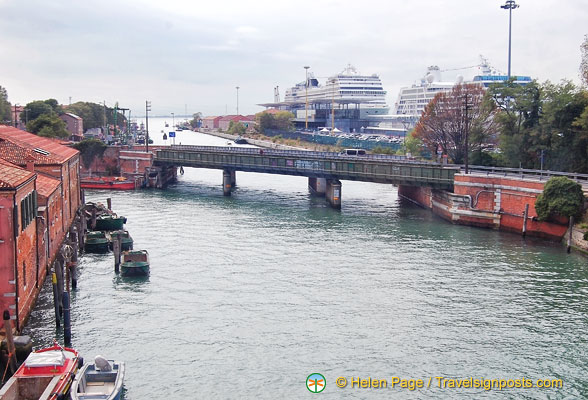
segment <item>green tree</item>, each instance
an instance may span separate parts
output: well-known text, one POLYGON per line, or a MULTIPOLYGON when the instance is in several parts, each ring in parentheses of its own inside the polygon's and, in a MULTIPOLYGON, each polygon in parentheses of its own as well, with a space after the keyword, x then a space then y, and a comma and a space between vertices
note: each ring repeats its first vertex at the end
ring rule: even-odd
POLYGON ((48 115, 57 114, 54 110, 51 104, 50 104, 45 101, 38 100, 36 101, 30 102, 24 107, 23 111, 20 115, 21 122, 28 124, 42 115, 48 115))
POLYGON ((55 138, 68 138, 70 135, 66 128, 65 122, 60 119, 56 114, 45 114, 41 115, 37 118, 31 121, 27 125, 27 131, 41 136, 55 138))
POLYGON ((541 86, 535 81, 524 86, 517 84, 512 79, 506 83, 491 85, 488 91, 489 96, 493 99, 499 111, 495 118, 500 130, 499 140, 502 158, 502 162, 507 166, 533 168, 537 159, 537 151, 541 150, 534 137, 534 133, 538 127, 541 111, 541 86))
MULTIPOLYGON (((114 109, 100 104, 89 102, 76 102, 64 108, 66 112, 75 114, 83 119, 83 127, 84 131, 95 128, 103 127, 105 119, 107 124, 114 124, 114 109)), ((117 125, 123 125, 127 119, 122 113, 118 112, 117 115, 117 125)))
POLYGON ((294 129, 294 125, 292 121, 294 117, 292 113, 285 111, 281 111, 274 114, 265 111, 257 114, 255 117, 258 131, 265 134, 266 130, 293 131, 294 129))
POLYGON ((232 121, 231 120, 228 128, 227 133, 232 134, 242 135, 246 132, 246 128, 241 122, 237 122, 232 121))
POLYGON ((6 89, 0 86, 0 124, 10 124, 12 120, 11 105, 8 101, 8 97, 6 89))
POLYGON ((73 145, 74 148, 80 151, 80 155, 83 163, 86 169, 90 171, 91 176, 91 166, 96 157, 102 157, 107 147, 106 144, 99 140, 95 139, 85 139, 73 145))
POLYGON ((404 142, 404 146, 406 150, 406 153, 410 153, 414 157, 418 157, 422 156, 424 147, 425 147, 423 141, 419 138, 414 135, 414 129, 406 136, 404 142))
POLYGON ((537 198, 535 205, 539 220, 548 220, 559 216, 568 217, 580 217, 582 213, 584 197, 581 185, 573 181, 566 177, 552 177, 545 185, 543 192, 537 198))

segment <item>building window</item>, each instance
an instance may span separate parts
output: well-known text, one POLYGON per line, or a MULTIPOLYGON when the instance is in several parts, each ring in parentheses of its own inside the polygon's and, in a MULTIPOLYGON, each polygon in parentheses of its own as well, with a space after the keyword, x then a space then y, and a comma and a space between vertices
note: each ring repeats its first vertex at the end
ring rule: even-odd
POLYGON ((23 284, 26 289, 27 284, 26 277, 26 262, 23 262, 23 284))

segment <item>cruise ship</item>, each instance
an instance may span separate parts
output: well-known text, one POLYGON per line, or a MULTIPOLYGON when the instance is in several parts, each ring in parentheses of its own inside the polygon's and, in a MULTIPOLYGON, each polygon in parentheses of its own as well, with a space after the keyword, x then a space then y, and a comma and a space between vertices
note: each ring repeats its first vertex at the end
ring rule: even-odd
MULTIPOLYGON (((440 92, 449 92, 456 84, 467 83, 473 83, 480 84, 487 88, 490 84, 507 81, 509 77, 492 68, 484 57, 480 56, 480 64, 476 66, 481 70, 481 74, 475 75, 472 81, 465 81, 461 75, 457 76, 454 82, 441 81, 441 69, 437 66, 429 66, 425 75, 418 84, 414 84, 410 87, 405 87, 400 90, 394 111, 394 115, 404 115, 414 117, 420 117, 426 105, 440 92)), ((516 84, 525 85, 531 82, 530 76, 513 76, 516 84)))
POLYGON ((339 108, 352 105, 360 110, 360 119, 368 115, 388 113, 389 108, 386 102, 386 92, 383 88, 382 82, 377 74, 365 75, 358 73, 355 67, 348 65, 342 72, 334 76, 329 77, 323 86, 310 72, 307 82, 300 82, 285 92, 284 103, 288 104, 294 109, 304 108, 307 98, 311 109, 315 109, 314 105, 335 103, 339 108))

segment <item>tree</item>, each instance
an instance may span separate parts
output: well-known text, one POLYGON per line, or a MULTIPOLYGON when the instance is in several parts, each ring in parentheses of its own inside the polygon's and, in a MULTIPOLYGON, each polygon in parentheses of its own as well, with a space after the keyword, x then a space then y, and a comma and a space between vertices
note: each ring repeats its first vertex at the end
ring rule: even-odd
POLYGON ((559 216, 568 217, 573 217, 577 218, 581 216, 583 207, 584 197, 581 185, 573 181, 566 177, 553 177, 545 184, 543 192, 538 196, 535 204, 535 208, 538 215, 538 219, 543 221, 555 218, 559 216))
POLYGON ((45 101, 38 100, 36 101, 30 102, 24 107, 23 111, 20 115, 21 122, 29 124, 28 123, 36 119, 42 115, 49 115, 53 114, 57 115, 54 110, 51 104, 50 104, 45 101))
POLYGON ((107 147, 107 145, 101 141, 96 139, 85 139, 73 145, 74 148, 80 151, 80 155, 83 163, 86 169, 90 171, 91 176, 91 166, 96 157, 102 157, 107 147))
POLYGON ((443 152, 449 156, 454 163, 463 163, 466 152, 481 151, 485 146, 494 142, 495 127, 493 121, 495 106, 485 94, 485 90, 481 85, 473 84, 456 85, 449 93, 442 92, 437 94, 426 107, 414 131, 414 137, 420 139, 434 154, 440 145, 443 152), (468 135, 468 144, 466 149, 466 131, 468 135))
POLYGON ((585 35, 584 40, 580 47, 581 51, 580 77, 584 85, 588 86, 588 35, 585 35))
POLYGON ((200 122, 202 118, 202 113, 200 112, 198 112, 193 114, 193 118, 190 122, 189 120, 189 125, 194 129, 198 128, 200 126, 200 122))
POLYGON ((541 111, 541 86, 534 81, 524 86, 516 84, 512 78, 506 83, 491 85, 488 90, 488 96, 492 99, 498 110, 495 119, 500 131, 499 140, 503 166, 533 168, 537 159, 537 151, 540 151, 540 147, 533 143, 532 132, 538 127, 541 111))
POLYGON ((418 156, 422 156, 422 152, 424 147, 424 144, 422 140, 414 136, 414 130, 412 130, 405 138, 404 142, 404 146, 406 150, 406 153, 410 153, 412 157, 418 156))
POLYGON ((281 111, 274 114, 265 111, 260 113, 256 114, 255 118, 257 123, 257 128, 259 132, 265 134, 266 130, 291 131, 295 128, 292 120, 295 116, 291 113, 286 111, 281 111))
POLYGON ((8 97, 6 89, 0 86, 0 124, 10 124, 12 119, 11 105, 8 101, 8 97))
POLYGON ((57 115, 53 114, 43 114, 37 118, 27 124, 27 131, 41 136, 55 138, 68 138, 70 135, 66 128, 65 122, 60 119, 57 115))
POLYGON ((241 122, 237 122, 232 121, 231 120, 228 128, 227 133, 232 134, 242 135, 246 132, 246 128, 241 122))

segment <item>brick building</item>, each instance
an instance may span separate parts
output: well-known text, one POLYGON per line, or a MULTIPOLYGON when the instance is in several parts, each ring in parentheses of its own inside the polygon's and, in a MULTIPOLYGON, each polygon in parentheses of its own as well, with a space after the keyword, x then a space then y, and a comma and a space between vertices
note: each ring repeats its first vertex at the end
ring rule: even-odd
POLYGON ((19 331, 33 304, 40 286, 38 281, 43 279, 44 275, 40 276, 44 271, 39 271, 37 260, 37 236, 36 213, 37 199, 35 187, 36 183, 36 174, 0 159, 0 222, 0 286, 0 304, 1 310, 9 310, 11 317, 15 321, 14 326, 19 331))
POLYGON ((218 129, 219 127, 219 122, 222 117, 220 116, 209 116, 202 119, 202 123, 201 127, 207 129, 218 129))
POLYGON ((70 139, 77 142, 83 140, 84 135, 83 124, 83 119, 80 117, 72 113, 64 113, 58 117, 66 123, 66 129, 70 134, 70 139))
POLYGON ((55 258, 80 205, 79 164, 79 152, 74 149, 64 146, 53 140, 37 136, 12 127, 0 125, 0 222, 0 304, 3 310, 8 309, 15 322, 14 327, 20 330, 32 309, 49 267, 55 258))

